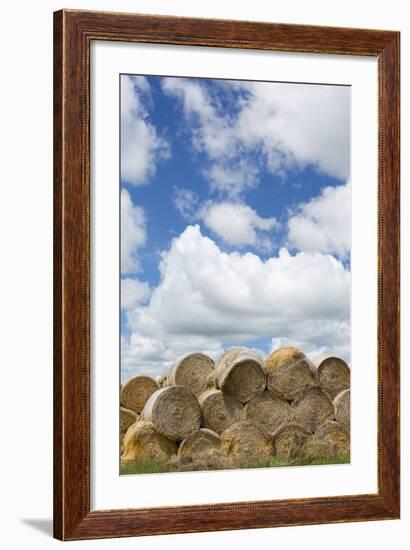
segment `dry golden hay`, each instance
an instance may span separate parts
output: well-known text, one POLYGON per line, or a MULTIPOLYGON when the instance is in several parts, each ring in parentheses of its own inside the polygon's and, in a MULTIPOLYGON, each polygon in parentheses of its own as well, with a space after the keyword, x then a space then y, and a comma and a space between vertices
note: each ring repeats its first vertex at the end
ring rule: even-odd
POLYGON ((182 457, 174 456, 169 459, 167 463, 170 471, 195 471, 218 470, 224 469, 232 467, 232 462, 230 458, 221 453, 221 451, 215 448, 216 449, 210 449, 204 452, 199 456, 195 456, 195 457, 188 455, 182 457))
POLYGON ((121 407, 120 412, 120 448, 121 454, 123 449, 123 440, 126 432, 131 425, 138 420, 138 415, 131 410, 121 407))
POLYGON ((304 353, 295 348, 290 347, 288 348, 281 348, 273 352, 265 361, 265 369, 267 373, 267 387, 270 392, 277 397, 291 401, 297 398, 308 388, 318 386, 317 372, 315 367, 307 358, 304 353))
POLYGON ((315 361, 318 371, 319 382, 321 386, 329 395, 333 399, 341 392, 350 388, 350 369, 346 362, 342 359, 337 357, 330 356, 325 358, 317 358, 315 361))
POLYGON ((241 420, 243 412, 243 405, 235 398, 216 389, 209 389, 202 394, 199 398, 199 402, 202 410, 202 420, 203 426, 219 434, 220 434, 231 425, 241 420))
POLYGON ((209 389, 215 389, 216 387, 216 369, 214 368, 212 372, 209 375, 206 382, 206 388, 209 389))
POLYGON ((166 382, 166 386, 179 385, 189 388, 197 397, 206 390, 208 377, 211 375, 214 370, 214 361, 209 357, 202 353, 189 353, 175 361, 171 367, 167 376, 166 382))
POLYGON ((130 409, 137 413, 141 413, 147 401, 152 394, 159 389, 159 385, 156 380, 148 376, 142 375, 137 375, 132 378, 126 383, 123 385, 121 393, 121 403, 124 408, 130 409))
POLYGON ((121 458, 122 461, 130 461, 160 459, 167 459, 177 453, 177 446, 175 442, 168 439, 162 435, 156 432, 152 423, 144 421, 138 421, 131 426, 127 431, 124 438, 123 452, 121 458))
POLYGON ((272 438, 267 432, 258 426, 248 421, 241 421, 227 428, 221 435, 221 451, 228 456, 235 456, 237 455, 249 457, 253 457, 256 459, 262 459, 271 456, 273 453, 272 438))
POLYGON ((333 457, 341 453, 345 454, 350 452, 350 437, 348 431, 336 421, 327 421, 321 426, 313 436, 306 441, 303 450, 304 457, 310 460, 312 459, 324 457, 333 457))
POLYGON ((276 430, 273 436, 273 440, 274 450, 276 455, 290 459, 295 458, 300 455, 302 447, 310 436, 310 433, 300 424, 296 422, 291 422, 287 424, 284 424, 276 430))
POLYGON ((334 409, 335 413, 335 417, 338 422, 348 430, 350 430, 350 389, 347 389, 336 396, 333 402, 334 409))
POLYGON ((164 387, 165 384, 166 386, 167 373, 162 373, 161 375, 157 376, 156 380, 160 388, 164 387))
POLYGON ((224 353, 217 365, 216 370, 216 381, 217 387, 227 394, 231 395, 244 404, 253 397, 262 393, 266 386, 266 376, 263 366, 263 360, 254 350, 232 349, 224 353))
POLYGON ((313 433, 326 421, 334 418, 334 411, 333 404, 327 393, 320 388, 313 387, 308 389, 296 400, 292 403, 291 407, 295 414, 295 419, 310 432, 313 433))
POLYGON ((218 360, 216 364, 216 372, 220 371, 224 369, 231 364, 234 359, 242 352, 246 351, 246 348, 230 348, 224 352, 218 360))
POLYGON ((201 428, 189 437, 183 440, 180 445, 178 451, 178 457, 180 458, 188 456, 201 459, 201 456, 210 451, 215 450, 219 450, 221 442, 221 439, 219 435, 213 431, 205 428, 201 428))
POLYGON ((319 427, 314 436, 314 438, 330 444, 334 446, 336 453, 343 452, 350 452, 350 435, 348 430, 342 425, 336 421, 326 421, 323 425, 319 427))
POLYGON ((180 441, 188 437, 194 433, 200 428, 201 418, 201 410, 197 399, 191 390, 183 386, 177 385, 163 388, 156 391, 148 400, 141 415, 141 420, 147 420, 152 422, 157 432, 174 441, 180 441))
POLYGON ((138 420, 138 415, 133 411, 132 410, 121 407, 120 412, 120 428, 121 438, 123 437, 128 429, 132 424, 138 420))
POLYGON ((246 420, 263 427, 268 433, 273 434, 281 425, 290 421, 292 417, 293 412, 288 402, 272 395, 266 391, 261 394, 251 399, 245 406, 244 412, 246 420))

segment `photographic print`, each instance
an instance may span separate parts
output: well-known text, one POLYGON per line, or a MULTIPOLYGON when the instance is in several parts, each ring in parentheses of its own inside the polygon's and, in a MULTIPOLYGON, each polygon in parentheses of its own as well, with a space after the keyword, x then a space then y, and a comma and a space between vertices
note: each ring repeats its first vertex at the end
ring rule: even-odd
POLYGON ((250 81, 122 74, 120 78, 120 213, 121 401, 119 445, 121 475, 248 468, 350 463, 350 279, 351 219, 350 145, 350 86, 337 85, 250 81))
POLYGON ((400 32, 390 31, 60 9, 54 16, 54 274, 53 278, 54 442, 54 535, 60 541, 392 519, 400 518, 400 32), (350 403, 350 386, 359 398, 350 403))

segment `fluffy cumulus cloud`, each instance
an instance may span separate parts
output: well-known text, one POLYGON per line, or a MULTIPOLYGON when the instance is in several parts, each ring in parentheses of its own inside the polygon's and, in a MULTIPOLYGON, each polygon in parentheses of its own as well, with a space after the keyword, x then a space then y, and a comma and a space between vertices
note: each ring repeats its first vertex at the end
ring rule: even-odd
POLYGON ((180 102, 191 133, 192 145, 195 151, 205 153, 210 161, 209 166, 203 170, 203 175, 210 181, 211 189, 227 193, 231 196, 237 196, 243 191, 255 186, 258 170, 254 164, 244 157, 240 158, 239 143, 235 131, 235 126, 228 116, 224 115, 216 98, 211 96, 206 86, 195 80, 179 78, 164 78, 162 82, 162 89, 166 94, 177 98, 180 102))
POLYGON ((277 256, 264 261, 254 254, 224 253, 211 238, 202 235, 198 225, 188 227, 181 235, 173 240, 169 250, 163 254, 160 266, 161 282, 153 291, 147 306, 128 309, 126 314, 132 337, 123 341, 122 359, 125 371, 136 365, 144 366, 150 373, 157 373, 181 353, 191 350, 202 350, 214 355, 220 353, 225 342, 243 344, 262 337, 277 339, 289 338, 295 341, 302 340, 314 349, 333 346, 339 350, 348 350, 348 331, 350 275, 341 262, 329 255, 318 253, 299 253, 292 256, 284 247, 277 256))
POLYGON ((284 176, 289 169, 311 167, 345 181, 349 176, 349 143, 350 93, 348 88, 339 86, 276 84, 256 82, 215 83, 211 86, 200 81, 180 78, 167 78, 162 81, 163 92, 179 99, 191 133, 192 145, 194 149, 207 155, 209 166, 203 171, 213 189, 235 197, 258 184, 259 171, 255 158, 262 159, 268 171, 284 176), (221 93, 235 93, 237 109, 228 113, 221 100, 221 93))
POLYGON ((282 337, 273 337, 271 343, 271 350, 273 351, 282 347, 295 347, 303 350, 309 358, 313 360, 320 356, 333 355, 344 358, 348 363, 350 360, 350 324, 347 319, 343 320, 331 319, 327 320, 316 321, 308 320, 300 323, 294 327, 290 327, 289 335, 282 337))
POLYGON ((136 307, 140 304, 145 302, 149 298, 151 290, 148 283, 139 281, 138 279, 130 278, 122 278, 121 281, 121 308, 127 310, 132 309, 136 307))
MULTIPOLYGON (((196 175, 202 175, 207 184, 198 194, 185 187, 174 187, 173 205, 188 225, 162 253, 159 265, 160 279, 156 287, 135 278, 140 270, 139 251, 146 243, 146 221, 143 209, 134 204, 127 189, 121 191, 121 266, 123 277, 121 284, 122 308, 127 329, 122 332, 122 375, 125 380, 137 371, 158 375, 179 356, 190 351, 203 351, 216 359, 230 345, 262 346, 264 352, 288 345, 300 347, 311 357, 330 352, 350 360, 350 283, 349 260, 351 233, 351 187, 349 181, 349 138, 350 92, 347 87, 216 81, 176 78, 161 78, 163 93, 175 100, 187 133, 177 135, 184 140, 187 136, 196 160, 196 175), (270 185, 274 178, 265 176, 273 174, 286 180, 291 172, 308 168, 335 178, 340 184, 322 189, 318 195, 289 210, 290 202, 284 203, 281 218, 287 218, 280 227, 275 217, 264 218, 247 203, 247 194, 260 184, 270 185), (278 254, 272 253, 274 238, 284 244, 278 254), (202 233, 199 224, 207 231, 207 237, 202 233)), ((124 77, 122 81, 122 180, 127 186, 144 184, 154 175, 159 159, 169 156, 169 146, 150 120, 152 100, 149 82, 143 77, 124 77)))
POLYGON ((146 244, 146 223, 144 211, 141 207, 134 205, 132 201, 129 193, 126 189, 122 189, 121 194, 121 273, 134 273, 140 271, 140 266, 137 255, 138 249, 146 244))
POLYGON ((320 195, 299 206, 296 213, 288 219, 288 244, 292 247, 310 252, 317 252, 332 253, 345 260, 349 255, 351 243, 351 186, 349 182, 344 185, 324 188, 320 195))
POLYGON ((149 120, 150 86, 146 78, 142 76, 122 76, 121 81, 121 180, 133 185, 140 185, 146 183, 155 172, 157 163, 162 158, 168 158, 170 154, 169 145, 163 137, 159 136, 154 126, 149 120))
POLYGON ((166 338, 151 336, 145 336, 139 333, 134 333, 128 338, 123 336, 121 340, 121 372, 122 380, 125 381, 137 372, 143 372, 148 375, 155 377, 167 371, 175 359, 187 353, 201 351, 216 360, 224 351, 221 343, 217 340, 205 337, 186 335, 187 336, 171 335, 166 338))
POLYGON ((258 215, 255 210, 245 204, 228 202, 222 202, 220 203, 211 203, 205 206, 202 211, 201 216, 206 226, 223 241, 231 245, 250 245, 257 248, 264 249, 271 249, 271 245, 268 237, 266 237, 266 232, 280 225, 275 218, 263 218, 258 215))
POLYGON ((259 143, 266 156, 268 165, 273 171, 294 163, 304 166, 311 164, 321 171, 338 178, 346 180, 349 176, 350 158, 350 93, 349 88, 341 86, 311 85, 277 84, 273 86, 269 83, 249 83, 242 85, 249 93, 237 121, 237 128, 244 145, 259 143))
POLYGON ((168 94, 181 100, 185 118, 193 124, 193 145, 199 151, 204 151, 213 159, 217 159, 227 154, 230 154, 235 146, 235 142, 229 121, 224 117, 219 115, 217 107, 212 98, 208 93, 206 87, 199 82, 191 79, 177 78, 164 78, 162 82, 162 89, 168 94))

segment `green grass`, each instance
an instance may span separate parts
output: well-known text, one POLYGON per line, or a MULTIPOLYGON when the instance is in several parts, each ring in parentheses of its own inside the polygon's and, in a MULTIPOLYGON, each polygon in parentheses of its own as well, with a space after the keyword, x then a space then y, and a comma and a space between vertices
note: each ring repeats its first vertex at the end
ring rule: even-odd
POLYGON ((261 463, 258 465, 253 465, 250 467, 282 467, 297 466, 316 465, 320 465, 343 464, 350 463, 350 453, 341 453, 332 457, 318 457, 314 459, 287 459, 283 457, 275 456, 270 459, 268 463, 261 463))
POLYGON ((121 475, 137 474, 141 474, 162 473, 169 471, 169 468, 166 461, 162 460, 151 460, 149 461, 144 461, 129 463, 122 463, 120 471, 121 475))
MULTIPOLYGON (((287 467, 294 466, 319 465, 344 464, 350 463, 350 453, 345 453, 343 454, 339 454, 333 457, 322 457, 311 460, 303 459, 288 459, 276 456, 272 457, 268 462, 264 461, 248 465, 247 468, 287 467)), ((175 468, 170 468, 166 460, 151 460, 150 461, 127 463, 121 464, 121 475, 144 474, 174 472, 175 468)))

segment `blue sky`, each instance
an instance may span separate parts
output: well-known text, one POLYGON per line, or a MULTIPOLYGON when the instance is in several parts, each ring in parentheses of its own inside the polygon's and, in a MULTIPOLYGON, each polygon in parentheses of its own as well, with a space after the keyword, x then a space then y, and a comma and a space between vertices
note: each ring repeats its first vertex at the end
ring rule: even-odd
POLYGON ((230 345, 244 345, 258 349, 264 354, 281 345, 297 345, 311 355, 330 352, 349 358, 350 247, 350 89, 346 87, 121 75, 121 110, 122 304, 121 323, 123 380, 140 371, 158 375, 179 355, 191 350, 204 351, 215 357, 230 345))

